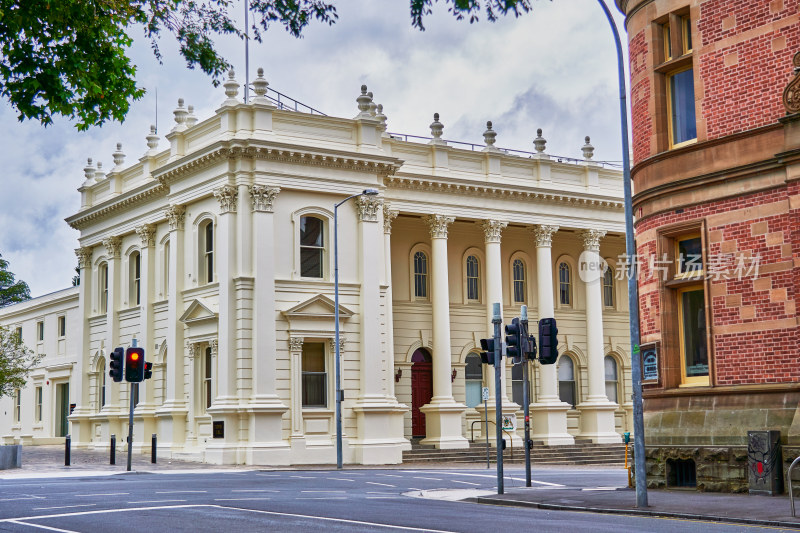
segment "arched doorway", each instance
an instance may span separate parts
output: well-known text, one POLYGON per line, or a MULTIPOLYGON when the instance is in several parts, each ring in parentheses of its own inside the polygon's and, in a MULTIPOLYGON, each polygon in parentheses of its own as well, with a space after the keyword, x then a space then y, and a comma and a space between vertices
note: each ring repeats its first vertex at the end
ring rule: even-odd
POLYGON ((432 359, 429 351, 424 348, 419 348, 412 355, 412 436, 415 437, 422 437, 426 436, 426 428, 425 415, 419 408, 430 402, 433 394, 432 379, 432 359))

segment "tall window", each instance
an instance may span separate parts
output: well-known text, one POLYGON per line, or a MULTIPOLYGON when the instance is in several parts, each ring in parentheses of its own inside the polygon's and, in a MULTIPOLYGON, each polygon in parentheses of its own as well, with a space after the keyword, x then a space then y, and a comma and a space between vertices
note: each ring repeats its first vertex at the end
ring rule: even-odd
POLYGON ((603 275, 603 299, 605 307, 613 308, 615 306, 614 283, 614 273, 609 265, 606 269, 603 275))
POLYGON ((515 259, 512 266, 514 301, 516 303, 525 303, 526 299, 526 288, 525 263, 520 259, 515 259))
POLYGON ((704 268, 702 258, 702 243, 700 235, 691 235, 676 239, 676 278, 695 277, 703 274, 704 268))
POLYGON ((211 347, 206 347, 204 354, 203 375, 203 402, 204 410, 207 410, 211 406, 213 398, 212 391, 212 370, 213 366, 212 355, 212 351, 211 347))
POLYGON ((170 242, 165 242, 163 250, 164 255, 163 260, 163 296, 166 298, 168 294, 169 286, 170 260, 170 242))
POLYGON ((36 386, 35 389, 35 422, 42 422, 42 404, 43 390, 42 386, 36 386))
POLYGON ((475 353, 469 353, 466 358, 465 374, 464 375, 465 383, 466 403, 467 407, 475 407, 482 403, 482 365, 480 356, 475 353))
POLYGON ((566 263, 563 262, 559 264, 559 301, 561 305, 571 305, 571 271, 570 266, 566 263))
POLYGON ((21 326, 17 326, 15 332, 16 330, 16 339, 20 342, 22 342, 22 328, 21 326))
MULTIPOLYGON (((524 406, 524 374, 523 365, 528 363, 524 362, 522 364, 512 365, 512 397, 514 402, 521 406, 524 406)), ((529 372, 529 378, 528 395, 529 402, 532 402, 533 398, 532 373, 529 372)))
POLYGON ((37 321, 37 341, 41 343, 44 339, 44 323, 43 321, 39 321, 38 323, 37 321))
POLYGON ((324 343, 318 342, 304 342, 302 349, 302 407, 327 407, 327 377, 325 361, 325 347, 324 343))
POLYGON ((201 244, 200 248, 202 252, 202 268, 201 277, 202 283, 212 283, 214 280, 214 226, 212 221, 206 221, 201 227, 201 244))
POLYGON ((480 300, 480 293, 479 289, 480 285, 480 280, 479 263, 477 257, 473 255, 469 255, 466 260, 466 270, 467 292, 467 300, 476 301, 480 300))
POLYGON ((99 408, 101 409, 105 406, 106 402, 106 376, 107 378, 105 359, 103 359, 100 365, 100 371, 101 371, 99 379, 100 379, 99 396, 99 408))
POLYGON ((667 75, 667 82, 671 147, 681 146, 695 140, 697 136, 695 113, 695 101, 693 75, 693 69, 691 67, 681 70, 675 71, 667 75))
POLYGON ((61 338, 65 337, 66 333, 66 317, 64 316, 59 316, 57 321, 58 327, 58 334, 59 338, 61 338))
POLYGON ((557 370, 559 394, 560 400, 574 407, 576 403, 576 388, 574 366, 573 360, 568 356, 564 355, 559 358, 557 364, 557 370))
POLYGON ((313 216, 302 216, 300 220, 300 251, 301 277, 324 278, 324 254, 325 250, 324 231, 324 220, 313 216))
POLYGON ((606 395, 609 401, 616 403, 618 403, 618 388, 617 365, 616 360, 611 356, 606 356, 604 360, 605 372, 605 383, 606 395))
POLYGON ((15 389, 14 396, 14 423, 20 423, 21 419, 21 389, 15 389))
POLYGON ((130 300, 133 305, 140 305, 141 301, 141 257, 139 252, 135 252, 129 257, 130 269, 130 278, 131 282, 130 289, 130 300))
POLYGON ((414 269, 414 294, 415 298, 424 299, 428 298, 428 259, 426 254, 421 251, 416 251, 413 259, 414 269))
POLYGON ((108 271, 108 267, 107 263, 102 263, 99 268, 99 278, 100 312, 105 314, 108 310, 108 290, 109 286, 108 271))
POLYGON ((689 385, 709 385, 709 365, 706 332, 704 289, 700 284, 678 290, 679 337, 682 365, 682 383, 689 385))

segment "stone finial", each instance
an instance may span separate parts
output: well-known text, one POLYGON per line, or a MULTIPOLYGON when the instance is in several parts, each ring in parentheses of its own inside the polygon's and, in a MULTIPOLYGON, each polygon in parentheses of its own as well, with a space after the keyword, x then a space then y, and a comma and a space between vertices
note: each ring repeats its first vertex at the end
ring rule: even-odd
POLYGON ((151 124, 150 129, 150 134, 146 136, 147 143, 149 151, 153 152, 157 149, 159 142, 159 138, 156 132, 156 126, 151 124))
POLYGON ((385 132, 387 128, 387 116, 383 112, 383 104, 378 104, 376 108, 376 113, 375 117, 380 123, 379 127, 380 131, 385 132))
POLYGON ((584 158, 584 159, 588 161, 592 159, 594 152, 594 147, 590 143, 590 137, 586 135, 585 139, 585 143, 581 148, 584 158))
POLYGON ((87 158, 87 166, 83 168, 85 176, 87 182, 93 182, 96 170, 93 164, 92 158, 87 158))
POLYGON ((495 151, 499 150, 493 145, 495 145, 497 133, 492 128, 492 122, 488 120, 486 124, 487 128, 483 134, 486 146, 485 151, 495 151))
POLYGON ((115 165, 114 170, 120 170, 124 163, 125 158, 125 154, 122 150, 122 143, 116 143, 116 151, 112 153, 113 160, 115 165))
POLYGON ((223 84, 225 89, 225 93, 227 98, 223 103, 223 105, 236 105, 240 102, 235 98, 237 97, 240 85, 235 79, 235 71, 231 68, 228 73, 228 80, 223 84))
POLYGON ((440 121, 440 117, 439 113, 434 113, 433 118, 433 122, 429 126, 433 137, 433 141, 437 141, 441 139, 443 132, 444 125, 440 121))
POLYGON ((537 132, 537 137, 533 141, 534 146, 537 153, 543 154, 545 151, 547 141, 542 135, 542 129, 538 127, 537 132))
POLYGON ((102 162, 98 161, 96 170, 94 176, 95 182, 99 182, 105 179, 106 175, 102 167, 102 162))
POLYGON ((369 118, 370 116, 369 110, 372 99, 367 92, 367 87, 365 84, 361 86, 361 93, 356 99, 358 106, 359 112, 356 118, 369 118))
POLYGON ((181 131, 186 129, 186 120, 188 112, 184 106, 184 99, 179 97, 178 102, 178 106, 173 111, 174 118, 175 124, 172 131, 181 131))
POLYGON ((369 108, 369 113, 372 118, 375 118, 377 113, 377 105, 374 101, 374 97, 372 92, 370 91, 366 94, 368 95, 370 99, 369 108))
POLYGON ((191 127, 195 125, 198 121, 197 117, 194 113, 194 106, 192 105, 188 105, 188 113, 186 117, 186 122, 185 122, 187 127, 191 127))
POLYGON ((264 77, 264 68, 257 68, 257 78, 252 82, 253 87, 253 91, 257 98, 265 98, 267 91, 269 83, 264 77))
POLYGON ((782 97, 782 101, 787 113, 790 114, 800 113, 800 51, 793 56, 794 76, 787 85, 784 90, 782 97))

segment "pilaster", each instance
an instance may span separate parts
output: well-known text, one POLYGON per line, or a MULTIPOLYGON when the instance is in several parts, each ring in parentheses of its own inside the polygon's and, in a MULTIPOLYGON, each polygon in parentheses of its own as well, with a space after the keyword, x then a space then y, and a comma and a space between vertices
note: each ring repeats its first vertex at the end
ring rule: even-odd
POLYGON ((89 334, 88 319, 90 314, 92 293, 91 289, 93 281, 91 275, 93 250, 89 247, 82 247, 75 250, 78 261, 80 272, 78 315, 79 342, 75 372, 76 379, 74 379, 71 389, 71 397, 77 405, 69 418, 71 425, 70 433, 73 439, 73 444, 80 447, 88 446, 92 439, 90 415, 94 414, 90 404, 89 377, 90 366, 89 334))

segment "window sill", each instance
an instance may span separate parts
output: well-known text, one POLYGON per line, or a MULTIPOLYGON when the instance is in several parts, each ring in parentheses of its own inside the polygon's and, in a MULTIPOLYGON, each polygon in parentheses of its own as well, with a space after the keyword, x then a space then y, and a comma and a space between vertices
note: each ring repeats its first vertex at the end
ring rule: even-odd
POLYGON ((665 283, 665 287, 670 288, 680 288, 701 283, 705 280, 703 275, 697 275, 695 276, 687 277, 675 279, 670 280, 665 283))
POLYGON ((689 52, 677 58, 671 59, 655 67, 654 71, 658 73, 665 74, 675 70, 681 69, 681 68, 692 65, 692 54, 689 52))

